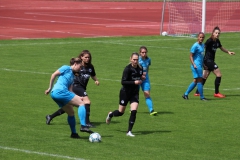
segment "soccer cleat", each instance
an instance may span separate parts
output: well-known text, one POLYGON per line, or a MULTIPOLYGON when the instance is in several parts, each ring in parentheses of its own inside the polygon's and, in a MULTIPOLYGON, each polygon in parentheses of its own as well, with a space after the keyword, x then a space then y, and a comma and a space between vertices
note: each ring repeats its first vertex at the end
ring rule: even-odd
POLYGON ((208 100, 206 98, 203 98, 199 100, 206 101, 208 100))
POLYGON ((50 125, 50 123, 52 119, 50 115, 47 115, 46 118, 46 124, 50 125))
POLYGON ((72 133, 70 137, 71 138, 79 139, 81 137, 77 134, 79 133, 72 133))
POLYGON ((90 128, 95 128, 95 126, 91 123, 86 124, 86 126, 90 128))
POLYGON ((195 93, 194 96, 200 96, 200 94, 199 93, 195 93))
POLYGON ((157 113, 157 111, 156 113, 153 109, 150 113, 151 116, 155 116, 157 113))
POLYGON ((182 97, 183 99, 188 100, 188 95, 182 95, 182 97))
POLYGON ((94 133, 94 132, 90 130, 87 126, 81 126, 80 131, 82 132, 86 132, 92 134, 90 133, 94 133))
POLYGON ((106 118, 106 123, 109 124, 110 124, 111 120, 111 117, 108 115, 112 113, 113 112, 109 112, 106 118))
POLYGON ((132 134, 131 131, 128 131, 126 135, 131 137, 135 137, 136 136, 132 134))
POLYGON ((214 97, 221 98, 225 98, 226 96, 220 93, 218 93, 216 94, 215 92, 214 97))

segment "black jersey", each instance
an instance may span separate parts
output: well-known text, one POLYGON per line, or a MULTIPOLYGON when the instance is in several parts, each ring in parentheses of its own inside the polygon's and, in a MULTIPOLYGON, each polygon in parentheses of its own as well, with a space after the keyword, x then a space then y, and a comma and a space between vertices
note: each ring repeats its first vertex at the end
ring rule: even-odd
POLYGON ((211 38, 209 38, 205 43, 205 53, 204 60, 210 60, 214 61, 215 59, 215 55, 217 48, 223 47, 222 46, 219 39, 215 39, 217 40, 215 41, 211 38))
POLYGON ((134 81, 137 80, 141 80, 141 77, 143 73, 143 69, 138 66, 135 68, 130 64, 126 66, 123 72, 121 83, 122 85, 122 89, 123 89, 130 92, 139 92, 139 85, 136 85, 134 81))
POLYGON ((90 65, 86 67, 85 66, 81 66, 81 68, 79 72, 75 75, 74 81, 74 85, 81 85, 85 90, 86 88, 90 77, 96 76, 95 70, 93 65, 90 65))

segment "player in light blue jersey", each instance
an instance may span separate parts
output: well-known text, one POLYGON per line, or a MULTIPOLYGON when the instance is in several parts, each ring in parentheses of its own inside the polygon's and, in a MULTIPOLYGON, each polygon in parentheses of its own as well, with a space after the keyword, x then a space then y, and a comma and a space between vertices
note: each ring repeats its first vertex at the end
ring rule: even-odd
POLYGON ((78 115, 80 120, 81 126, 80 131, 83 132, 93 133, 86 125, 85 119, 86 117, 86 112, 83 100, 83 98, 78 96, 72 92, 72 87, 74 76, 74 72, 79 72, 81 65, 81 60, 78 58, 72 58, 70 61, 70 66, 66 65, 64 65, 54 72, 51 76, 50 80, 49 87, 45 92, 46 96, 50 93, 52 98, 58 105, 61 108, 68 114, 68 119, 67 119, 70 126, 71 132, 72 132, 70 137, 73 138, 80 138, 76 131, 75 125, 76 125, 73 106, 78 106, 78 115), (54 81, 57 76, 59 78, 58 79, 54 86, 53 85, 54 81))
POLYGON ((147 47, 143 46, 141 46, 139 50, 139 55, 140 55, 139 59, 139 63, 140 65, 143 69, 143 76, 145 76, 145 80, 142 82, 141 87, 144 94, 145 100, 146 103, 149 110, 150 115, 156 115, 157 113, 158 112, 154 111, 153 104, 152 100, 150 96, 150 81, 148 73, 149 69, 149 67, 151 64, 151 59, 148 57, 147 52, 148 52, 147 47))
POLYGON ((202 76, 203 70, 203 64, 204 50, 204 46, 203 41, 205 36, 203 32, 200 32, 198 35, 197 43, 196 41, 192 46, 190 50, 190 56, 191 68, 193 76, 193 82, 189 85, 187 90, 186 91, 183 95, 182 97, 187 100, 188 100, 188 95, 196 86, 197 85, 199 93, 200 93, 200 99, 204 101, 206 101, 206 99, 203 94, 202 76))

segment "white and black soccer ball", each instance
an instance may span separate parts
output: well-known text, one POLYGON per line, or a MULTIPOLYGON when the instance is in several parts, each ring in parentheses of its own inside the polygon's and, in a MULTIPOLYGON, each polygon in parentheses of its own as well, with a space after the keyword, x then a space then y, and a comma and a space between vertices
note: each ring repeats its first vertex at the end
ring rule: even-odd
POLYGON ((162 36, 167 36, 169 34, 165 31, 163 31, 162 34, 162 36))
POLYGON ((93 132, 95 133, 90 134, 89 139, 89 141, 93 143, 100 142, 101 142, 101 135, 99 133, 93 132))

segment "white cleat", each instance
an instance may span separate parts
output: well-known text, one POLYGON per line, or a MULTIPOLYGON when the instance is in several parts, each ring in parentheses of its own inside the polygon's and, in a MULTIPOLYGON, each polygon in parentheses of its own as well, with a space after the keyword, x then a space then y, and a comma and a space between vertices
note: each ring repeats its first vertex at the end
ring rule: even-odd
POLYGON ((112 113, 113 112, 109 112, 106 118, 106 124, 110 124, 111 120, 111 117, 108 115, 112 113))
POLYGON ((130 130, 129 133, 128 131, 126 135, 131 137, 135 137, 136 136, 132 134, 130 130))

